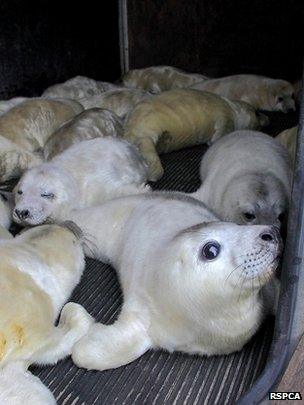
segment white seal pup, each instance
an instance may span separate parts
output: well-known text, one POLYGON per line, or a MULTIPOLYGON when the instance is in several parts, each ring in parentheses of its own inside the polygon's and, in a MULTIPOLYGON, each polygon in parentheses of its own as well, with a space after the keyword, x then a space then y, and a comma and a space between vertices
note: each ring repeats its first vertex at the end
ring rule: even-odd
POLYGON ((247 102, 257 109, 269 111, 281 111, 285 113, 295 109, 294 89, 291 83, 284 80, 273 79, 266 77, 254 75, 243 74, 241 75, 235 75, 221 78, 209 79, 195 84, 190 87, 200 90, 207 91, 232 99, 241 100, 247 102))
POLYGON ((154 93, 160 93, 160 92, 177 88, 184 88, 201 81, 208 79, 206 76, 195 73, 189 73, 177 68, 169 66, 153 66, 147 68, 130 70, 123 76, 122 81, 125 86, 133 88, 137 88, 154 93))
POLYGON ((139 89, 129 89, 123 88, 121 89, 108 91, 98 95, 86 97, 79 99, 79 102, 83 105, 85 109, 90 108, 96 107, 103 108, 110 110, 117 114, 120 118, 124 119, 129 112, 132 111, 136 104, 143 100, 153 97, 151 94, 139 89))
POLYGON ((202 159, 200 170, 202 184, 198 191, 192 195, 201 200, 213 209, 222 220, 234 222, 240 224, 274 224, 279 226, 284 214, 288 207, 291 184, 291 167, 288 154, 284 147, 276 140, 265 134, 254 131, 235 131, 221 139, 211 146, 202 159))
POLYGON ((4 137, 0 135, 0 182, 3 182, 19 176, 27 169, 35 166, 43 162, 43 157, 40 151, 31 152, 21 147, 15 143, 4 137))
POLYGON ((63 125, 49 137, 43 149, 44 157, 48 160, 52 158, 71 146, 82 141, 107 136, 116 136, 121 137, 123 133, 123 125, 121 119, 113 112, 107 109, 93 108, 82 112, 63 125))
POLYGON ((5 227, 3 228, 9 229, 10 226, 12 221, 12 214, 14 206, 14 200, 13 193, 7 192, 0 190, 0 226, 5 227))
POLYGON ((54 98, 68 98, 76 100, 79 100, 80 98, 94 96, 92 95, 100 94, 106 91, 120 88, 121 86, 106 82, 99 81, 83 76, 76 76, 76 77, 69 79, 65 82, 56 84, 51 86, 44 91, 42 95, 43 97, 54 98))
POLYGON ((297 136, 298 130, 298 126, 297 126, 290 128, 283 131, 278 135, 277 135, 276 139, 288 150, 290 157, 293 163, 294 163, 296 154, 297 136))
POLYGON ((27 399, 27 404, 54 404, 55 400, 45 386, 38 379, 26 371, 31 364, 54 364, 70 354, 73 346, 89 329, 92 319, 80 305, 73 303, 66 304, 62 310, 59 325, 55 328, 55 323, 61 309, 80 280, 85 265, 82 244, 82 233, 76 225, 71 223, 60 225, 46 225, 30 229, 10 240, 1 240, 0 245, 0 290, 1 294, 0 309, 0 394, 1 404, 21 404, 21 399, 27 399))
POLYGON ((135 147, 122 139, 109 137, 84 141, 70 147, 50 161, 29 170, 22 176, 14 191, 16 204, 13 217, 16 222, 29 225, 36 225, 58 217, 64 218, 64 213, 71 209, 91 206, 124 195, 143 193, 151 189, 146 183, 147 179, 147 166, 135 147))
POLYGON ((161 348, 171 351, 177 350, 192 354, 209 355, 227 354, 241 349, 257 330, 264 317, 263 298, 260 293, 261 288, 271 277, 278 263, 281 246, 278 230, 272 226, 242 226, 230 223, 219 222, 216 216, 199 201, 185 195, 176 193, 155 192, 139 196, 123 197, 96 207, 71 212, 71 217, 91 240, 86 251, 88 255, 110 263, 118 271, 124 298, 122 310, 116 322, 111 325, 93 324, 88 333, 73 348, 72 357, 76 365, 90 369, 104 370, 121 366, 134 360, 151 348, 161 348))
POLYGON ((160 178, 163 174, 163 168, 158 153, 164 153, 207 142, 212 143, 218 138, 236 129, 258 129, 269 121, 264 115, 256 113, 255 109, 247 103, 238 101, 232 101, 210 93, 196 90, 181 89, 164 92, 139 103, 129 115, 126 120, 124 138, 129 140, 138 146, 140 151, 149 164, 149 180, 154 181, 160 178))
POLYGON ((6 138, 16 144, 20 147, 30 152, 34 152, 42 148, 49 136, 65 122, 83 110, 83 108, 77 101, 60 99, 54 100, 50 100, 39 98, 34 98, 23 102, 10 109, 0 117, 0 135, 6 138))

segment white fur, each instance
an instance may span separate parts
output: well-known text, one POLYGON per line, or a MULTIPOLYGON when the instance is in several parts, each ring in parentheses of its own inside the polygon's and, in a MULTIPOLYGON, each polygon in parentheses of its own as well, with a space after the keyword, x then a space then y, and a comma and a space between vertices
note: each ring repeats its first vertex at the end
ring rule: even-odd
POLYGON ((24 174, 15 188, 15 199, 16 205, 14 213, 14 220, 32 225, 41 223, 50 218, 64 218, 67 211, 71 209, 91 206, 122 195, 142 193, 150 189, 146 184, 147 178, 147 169, 146 165, 134 146, 119 138, 107 137, 85 141, 71 147, 55 157, 49 162, 33 168, 24 174), (29 210, 30 214, 28 218, 20 220, 16 211, 29 210), (41 197, 41 194, 53 194, 53 198, 41 197))
POLYGON ((24 97, 15 97, 8 100, 1 100, 0 103, 0 116, 7 112, 8 110, 21 103, 24 101, 28 100, 30 98, 24 97))
POLYGON ((121 87, 111 83, 99 81, 83 76, 77 76, 62 83, 56 84, 48 88, 43 92, 42 96, 44 97, 55 98, 59 97, 68 98, 79 100, 84 97, 88 97, 100 94, 106 91, 116 89, 121 87))
POLYGON ((56 320, 62 307, 79 281, 85 265, 82 247, 81 232, 75 225, 70 223, 64 226, 48 225, 31 229, 10 240, 1 240, 0 245, 0 252, 1 258, 0 273, 2 293, 6 302, 0 302, 0 310, 1 314, 0 327, 0 403, 13 405, 34 404, 44 405, 55 404, 55 399, 45 386, 38 379, 26 371, 30 364, 54 364, 71 353, 72 347, 88 330, 93 320, 79 304, 67 303, 62 310, 58 327, 54 326, 56 320), (16 287, 12 287, 12 283, 16 283, 16 287))
POLYGON ((235 222, 241 224, 245 223, 258 224, 273 224, 280 225, 279 215, 287 209, 289 199, 291 183, 291 171, 289 157, 284 147, 280 145, 278 141, 263 133, 254 131, 245 130, 233 132, 219 140, 207 151, 202 160, 200 170, 202 185, 193 195, 212 208, 222 220, 235 222), (255 219, 247 220, 245 213, 255 214, 255 219))
POLYGON ((240 226, 230 223, 222 223, 199 201, 178 193, 152 193, 139 196, 123 197, 96 207, 71 212, 69 217, 84 230, 88 245, 86 251, 87 255, 109 262, 118 270, 124 298, 123 308, 116 322, 108 326, 100 324, 93 325, 88 334, 75 345, 72 356, 75 363, 83 368, 103 370, 118 367, 134 360, 151 348, 163 348, 170 351, 176 350, 204 355, 225 354, 241 349, 257 329, 263 319, 262 301, 259 292, 278 264, 275 259, 280 250, 280 240, 274 228, 267 226, 240 226), (209 261, 202 257, 203 246, 210 241, 217 241, 221 246, 220 255, 214 260, 209 261), (273 232, 275 241, 268 242, 261 239, 262 232, 273 232))
POLYGON ((12 221, 12 213, 14 205, 14 199, 13 194, 9 192, 5 192, 0 190, 0 226, 6 228, 4 229, 9 229, 10 226, 12 221))

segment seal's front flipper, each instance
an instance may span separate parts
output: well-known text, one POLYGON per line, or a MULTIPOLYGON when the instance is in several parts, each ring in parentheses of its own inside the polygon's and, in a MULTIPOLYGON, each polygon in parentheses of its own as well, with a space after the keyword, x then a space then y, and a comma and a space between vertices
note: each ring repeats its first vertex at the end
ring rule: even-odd
POLYGON ((151 342, 146 332, 144 325, 134 314, 124 313, 119 318, 113 325, 94 324, 87 335, 82 338, 73 348, 72 355, 72 359, 76 365, 87 369, 104 370, 120 367, 133 361, 139 357, 152 347, 151 342))

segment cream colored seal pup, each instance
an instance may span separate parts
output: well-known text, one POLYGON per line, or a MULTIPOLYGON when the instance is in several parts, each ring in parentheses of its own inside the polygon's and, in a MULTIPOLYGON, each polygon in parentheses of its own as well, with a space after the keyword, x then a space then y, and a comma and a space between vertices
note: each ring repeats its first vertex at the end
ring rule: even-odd
POLYGON ((58 327, 54 326, 61 309, 80 280, 85 265, 82 244, 82 234, 75 224, 64 224, 64 226, 49 225, 33 228, 10 240, 0 241, 0 289, 1 293, 0 308, 0 404, 33 404, 46 405, 55 403, 53 396, 41 382, 27 371, 28 367, 32 364, 54 364, 70 354, 73 346, 87 331, 92 322, 91 318, 79 304, 69 303, 63 307, 58 327))
POLYGON ((16 222, 29 225, 36 225, 59 216, 64 218, 65 213, 74 208, 80 208, 94 205, 124 195, 143 193, 150 190, 150 186, 146 185, 147 177, 147 168, 145 163, 134 146, 119 138, 105 137, 81 142, 69 148, 49 161, 26 172, 21 178, 14 191, 16 204, 13 217, 16 222))
POLYGON ((298 130, 298 126, 295 126, 295 127, 282 131, 276 138, 288 151, 292 161, 294 164, 296 154, 297 136, 298 130))
POLYGON ((0 135, 0 182, 6 181, 12 179, 10 178, 18 177, 27 169, 42 163, 43 159, 41 151, 31 152, 19 146, 15 143, 4 137, 0 135))
POLYGON ((177 350, 192 354, 209 355, 227 354, 241 349, 257 330, 264 317, 263 298, 260 294, 261 288, 271 277, 277 265, 281 247, 279 234, 274 226, 243 226, 221 222, 199 201, 185 195, 176 193, 155 192, 139 196, 122 197, 99 206, 71 212, 71 217, 92 241, 85 252, 90 256, 107 262, 114 266, 118 272, 124 297, 123 307, 117 321, 111 325, 94 324, 90 330, 73 348, 72 357, 76 365, 90 369, 104 370, 119 367, 136 359, 151 348, 162 348, 169 351, 177 350))
POLYGON ((270 111, 281 111, 285 113, 295 109, 294 90, 292 84, 284 80, 273 79, 261 76, 244 74, 240 75, 235 75, 221 78, 209 79, 192 85, 191 88, 210 92, 232 99, 245 101, 255 107, 255 108, 270 111))
POLYGON ((111 136, 117 136, 121 137, 123 133, 123 127, 122 122, 118 116, 113 112, 109 110, 97 108, 92 108, 82 112, 63 125, 50 136, 44 147, 44 157, 48 160, 52 158, 56 155, 62 152, 69 147, 79 142, 100 137, 111 136))
POLYGON ((235 131, 221 139, 211 146, 202 159, 200 170, 202 184, 199 190, 193 195, 212 208, 222 220, 234 222, 240 224, 273 224, 279 226, 283 216, 288 207, 291 184, 291 172, 290 161, 286 150, 278 141, 265 134, 254 131, 235 131))
POLYGON ((50 100, 39 98, 35 98, 23 102, 8 110, 4 115, 0 116, 0 135, 15 143, 20 147, 30 152, 34 152, 42 148, 50 135, 64 123, 83 110, 83 107, 77 102, 73 100, 57 99, 59 100, 50 100))
POLYGON ((160 92, 177 88, 182 88, 187 87, 197 82, 207 79, 207 77, 200 74, 183 72, 183 70, 169 66, 153 66, 148 68, 138 69, 134 69, 125 74, 122 80, 125 86, 135 88, 139 88, 152 93, 160 93, 160 92))
POLYGON ((12 213, 14 206, 14 198, 13 193, 7 192, 0 190, 0 226, 9 229, 10 226, 12 221, 12 213))
POLYGON ((112 111, 117 114, 120 118, 124 119, 129 112, 132 111, 136 104, 143 100, 150 98, 152 95, 142 90, 138 89, 119 89, 117 90, 111 90, 97 95, 86 97, 79 99, 79 102, 83 105, 85 109, 90 108, 96 107, 108 109, 112 111))
POLYGON ((158 153, 163 153, 207 142, 211 142, 236 129, 250 128, 255 129, 268 122, 265 116, 257 114, 252 106, 246 103, 238 101, 232 101, 213 94, 196 90, 180 89, 164 92, 138 104, 126 119, 124 138, 129 140, 138 146, 140 151, 149 164, 149 180, 154 181, 160 178, 163 174, 163 168, 158 153))
POLYGON ((83 76, 77 76, 62 83, 54 84, 56 85, 51 86, 44 91, 42 95, 43 97, 56 98, 60 97, 64 98, 68 98, 78 100, 83 97, 87 97, 102 93, 106 91, 116 89, 122 87, 111 83, 99 81, 83 76))

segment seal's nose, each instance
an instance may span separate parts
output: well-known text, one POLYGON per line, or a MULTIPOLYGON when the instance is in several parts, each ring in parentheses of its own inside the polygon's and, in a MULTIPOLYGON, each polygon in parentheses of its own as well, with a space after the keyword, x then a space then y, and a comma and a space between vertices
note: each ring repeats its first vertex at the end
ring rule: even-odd
POLYGON ((20 219, 24 219, 28 218, 30 213, 29 214, 29 210, 21 210, 15 209, 15 212, 18 218, 20 219))
POLYGON ((280 240, 280 233, 279 228, 275 227, 276 226, 271 226, 264 230, 259 236, 263 241, 271 243, 278 243, 280 240))

